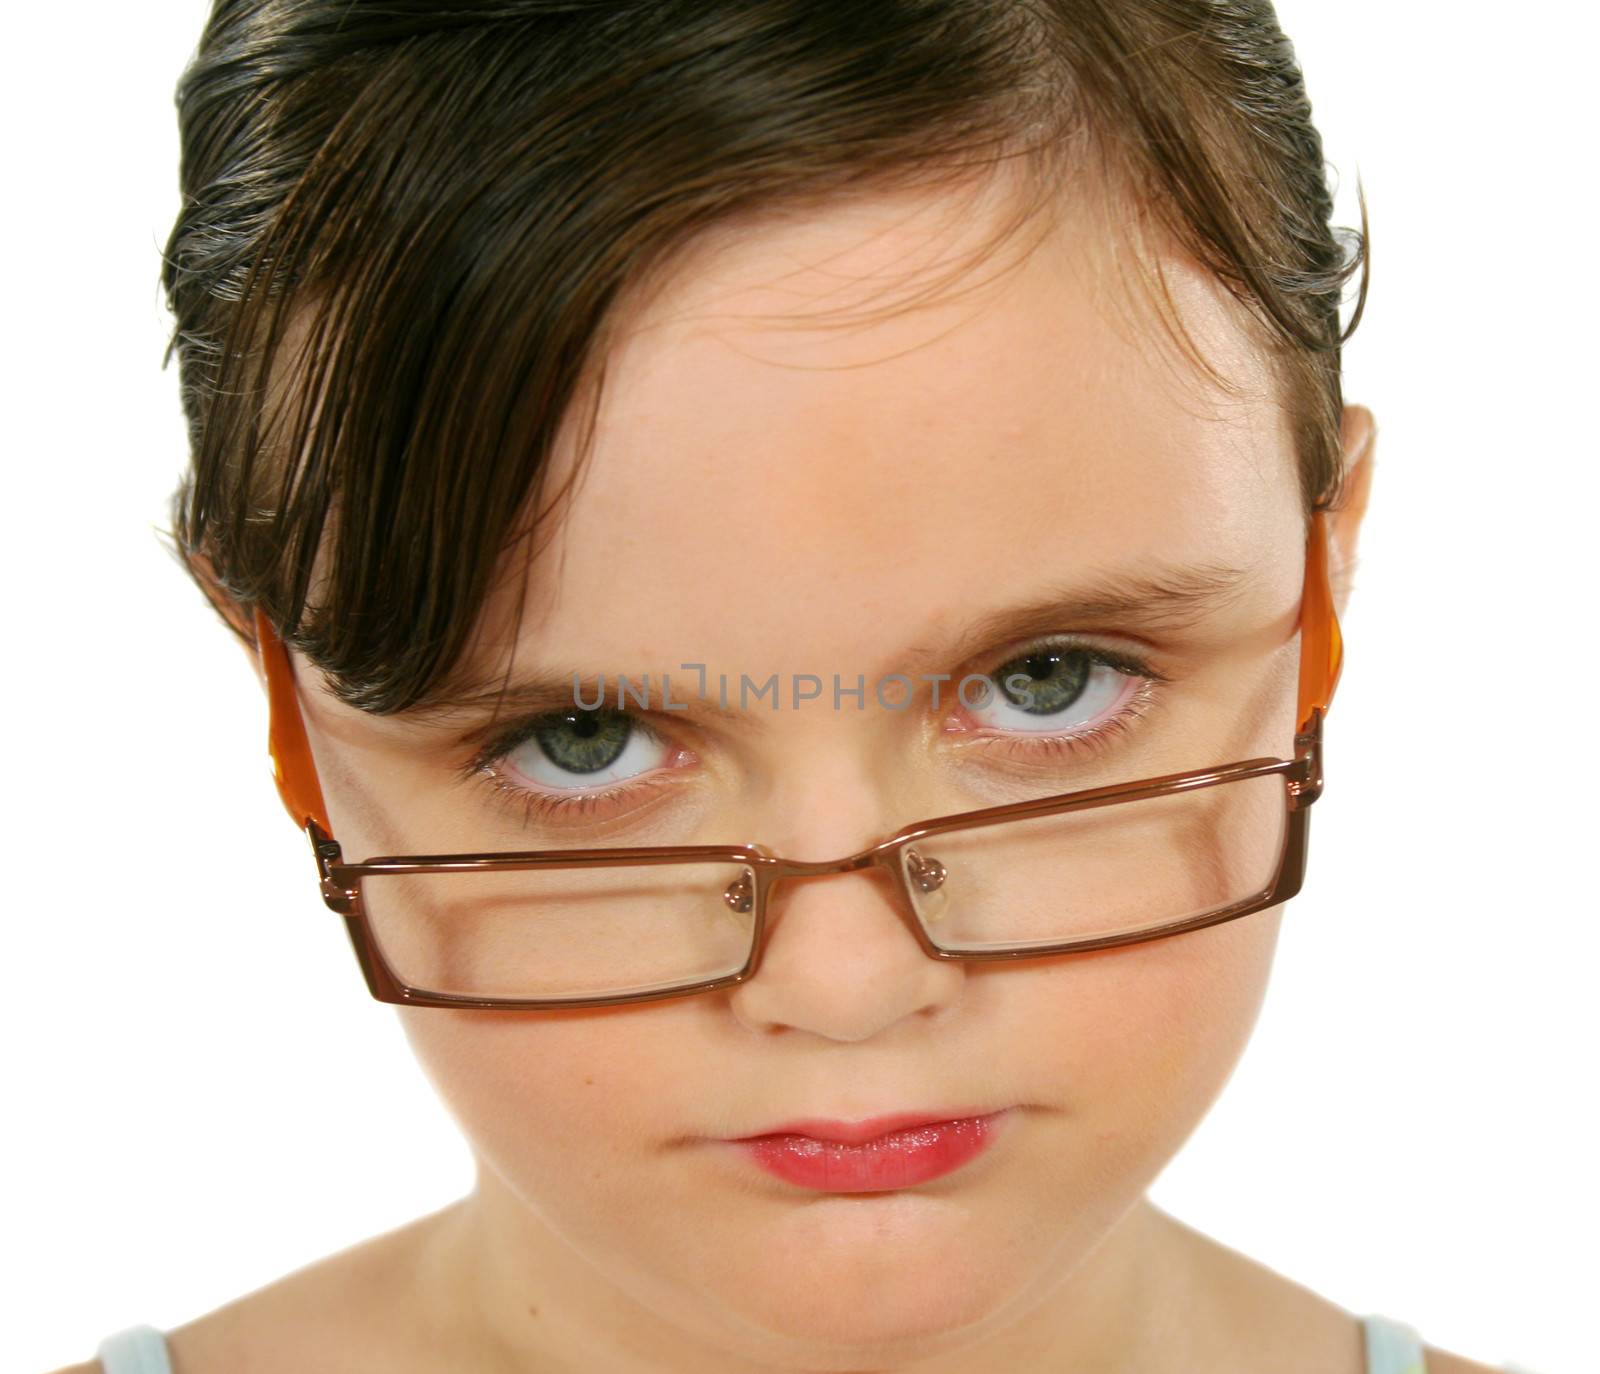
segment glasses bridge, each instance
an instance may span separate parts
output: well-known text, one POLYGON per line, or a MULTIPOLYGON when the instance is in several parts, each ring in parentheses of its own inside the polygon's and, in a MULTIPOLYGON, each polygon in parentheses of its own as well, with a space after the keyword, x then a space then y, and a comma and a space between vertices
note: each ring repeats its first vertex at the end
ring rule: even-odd
MULTIPOLYGON (((766 858, 774 860, 779 869, 777 877, 810 877, 857 871, 880 865, 879 856, 888 845, 879 845, 838 860, 825 861, 780 860, 765 847, 757 845, 756 849, 766 858)), ((937 891, 947 879, 948 869, 936 859, 922 855, 915 848, 906 848, 903 859, 907 877, 917 890, 925 894, 937 891)), ((753 908, 755 893, 752 870, 746 868, 737 879, 727 885, 722 895, 724 901, 735 913, 748 914, 753 908)))

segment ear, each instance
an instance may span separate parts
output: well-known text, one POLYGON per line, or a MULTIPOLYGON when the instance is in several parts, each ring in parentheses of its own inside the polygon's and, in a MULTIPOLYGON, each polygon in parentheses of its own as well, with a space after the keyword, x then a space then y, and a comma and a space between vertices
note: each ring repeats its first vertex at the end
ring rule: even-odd
POLYGON ((1332 565, 1331 574, 1336 612, 1342 621, 1345 614, 1357 560, 1359 534, 1370 496, 1376 428, 1372 412, 1364 406, 1346 405, 1341 415, 1341 436, 1345 471, 1342 494, 1337 505, 1328 515, 1332 565))

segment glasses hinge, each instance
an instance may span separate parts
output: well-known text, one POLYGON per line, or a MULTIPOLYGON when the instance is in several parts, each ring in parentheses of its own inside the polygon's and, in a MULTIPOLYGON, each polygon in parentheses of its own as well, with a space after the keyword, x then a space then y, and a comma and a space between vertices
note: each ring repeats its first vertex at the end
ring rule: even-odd
POLYGON ((1322 724, 1324 712, 1322 708, 1315 708, 1309 728, 1295 736, 1295 744, 1305 777, 1290 782, 1289 791, 1297 802, 1308 805, 1320 796, 1324 783, 1322 761, 1322 724))
POLYGON ((310 839, 318 866, 320 891, 326 906, 340 914, 351 914, 356 908, 358 893, 335 880, 330 870, 342 860, 342 850, 340 844, 323 831, 315 820, 308 820, 305 829, 310 839))

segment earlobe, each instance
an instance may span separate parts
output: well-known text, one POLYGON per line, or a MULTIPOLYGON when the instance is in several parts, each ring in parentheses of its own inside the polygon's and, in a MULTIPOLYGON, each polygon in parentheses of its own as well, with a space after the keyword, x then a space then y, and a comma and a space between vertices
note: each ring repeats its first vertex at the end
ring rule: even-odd
POLYGON ((1333 586, 1337 614, 1343 618, 1352 584, 1352 576, 1356 563, 1360 529, 1369 501, 1375 448, 1376 426, 1372 412, 1366 406, 1346 405, 1341 415, 1341 436, 1345 468, 1341 495, 1335 508, 1329 512, 1333 586))
POLYGON ((1359 405, 1345 405, 1341 417, 1341 438, 1346 471, 1346 495, 1342 504, 1350 508, 1358 519, 1365 511, 1370 491, 1373 446, 1377 430, 1373 414, 1369 408, 1359 405))

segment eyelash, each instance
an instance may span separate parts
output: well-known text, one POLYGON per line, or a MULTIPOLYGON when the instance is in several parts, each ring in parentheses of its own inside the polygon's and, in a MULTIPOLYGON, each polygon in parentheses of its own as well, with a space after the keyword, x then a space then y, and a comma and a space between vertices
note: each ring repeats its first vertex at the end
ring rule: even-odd
MULTIPOLYGON (((1015 659, 1052 648, 1081 652, 1092 664, 1147 681, 1110 716, 1092 727, 1059 736, 1041 733, 1023 738, 1016 733, 979 735, 964 745, 987 752, 999 746, 1027 756, 1022 762, 1051 762, 1070 756, 1087 758, 1099 755, 1127 734, 1150 709, 1169 677, 1133 655, 1102 649, 1069 637, 1055 636, 1028 644, 995 663, 991 673, 1015 659)), ((461 779, 482 782, 496 804, 526 824, 606 819, 621 813, 629 803, 666 785, 657 775, 604 789, 566 794, 536 792, 502 777, 494 765, 530 736, 531 721, 502 736, 458 770, 461 779)), ((636 718, 633 728, 664 744, 659 734, 636 718)))

